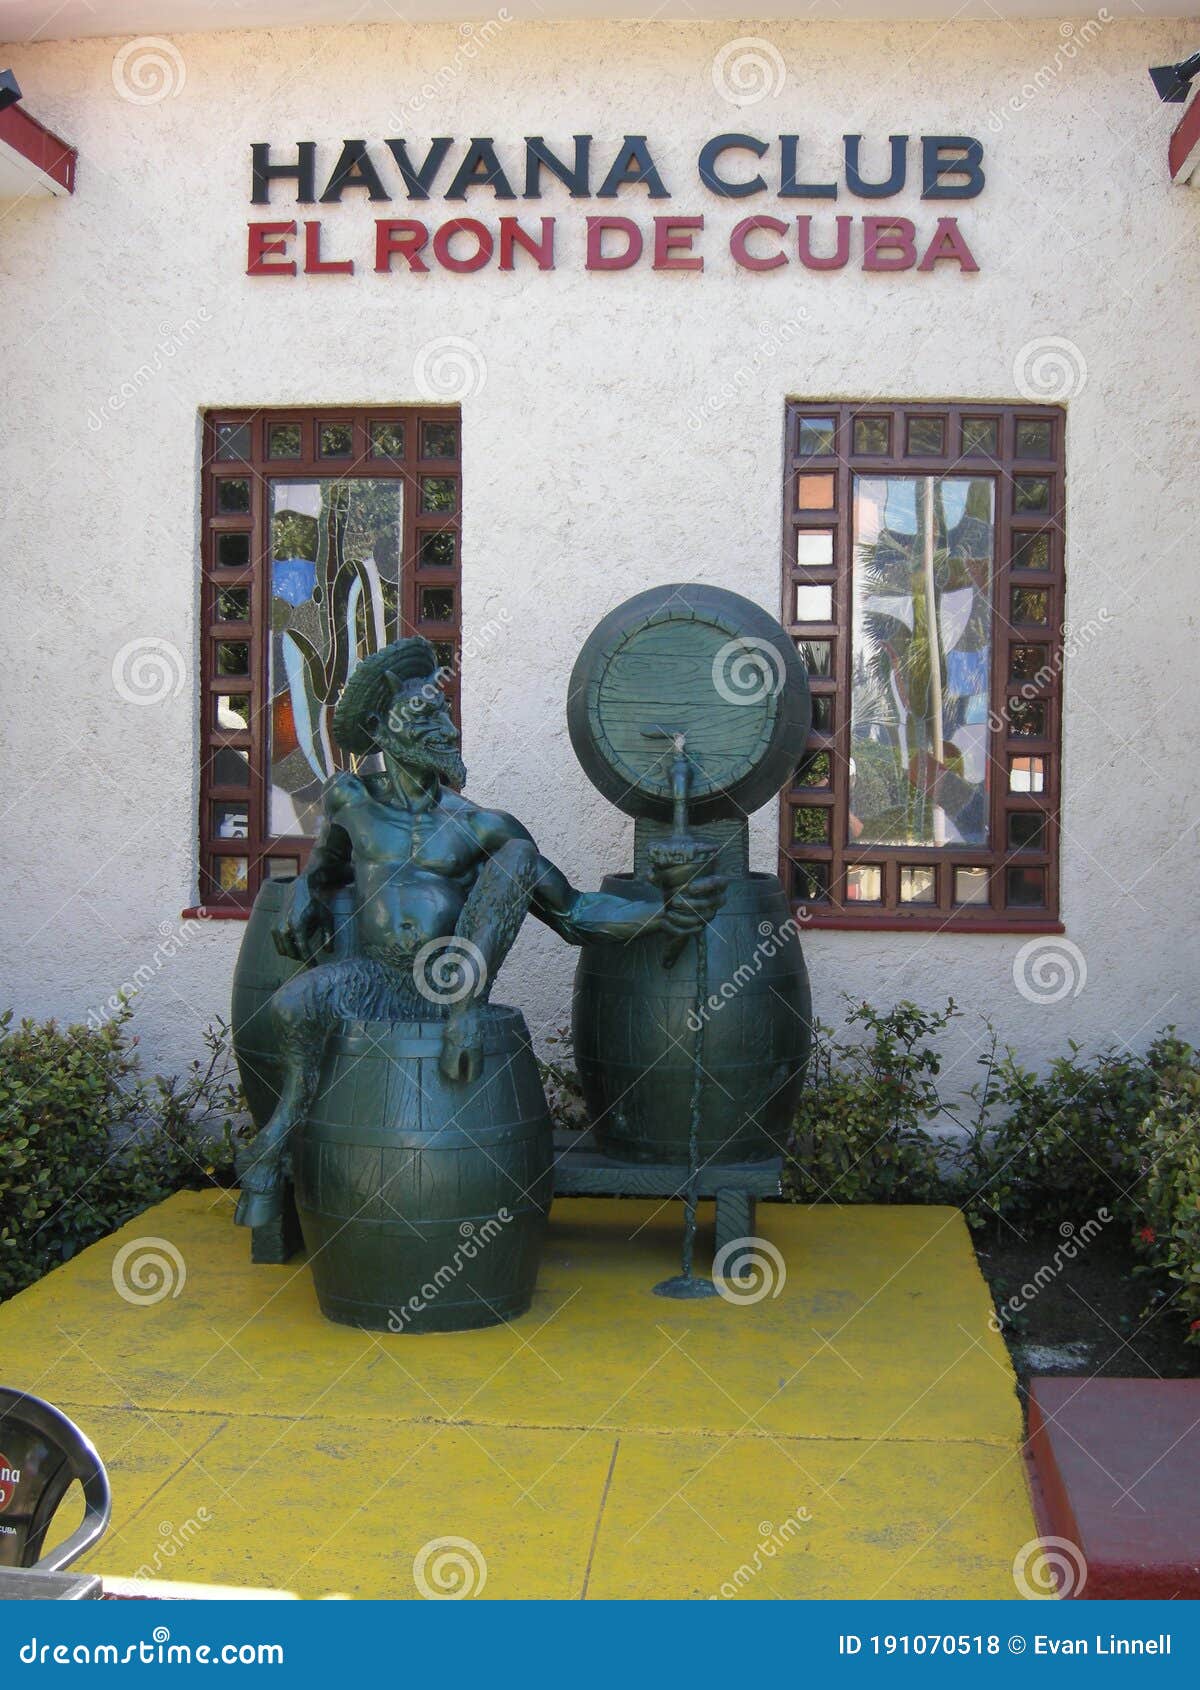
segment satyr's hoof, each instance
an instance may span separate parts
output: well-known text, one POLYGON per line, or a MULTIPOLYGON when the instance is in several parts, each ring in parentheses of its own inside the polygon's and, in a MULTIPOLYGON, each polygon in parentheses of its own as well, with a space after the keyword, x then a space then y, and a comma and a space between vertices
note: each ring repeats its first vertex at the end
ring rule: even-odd
POLYGON ((283 1194, 281 1190, 258 1192, 243 1190, 240 1194, 235 1213, 235 1224, 253 1228, 279 1221, 283 1212, 283 1194))

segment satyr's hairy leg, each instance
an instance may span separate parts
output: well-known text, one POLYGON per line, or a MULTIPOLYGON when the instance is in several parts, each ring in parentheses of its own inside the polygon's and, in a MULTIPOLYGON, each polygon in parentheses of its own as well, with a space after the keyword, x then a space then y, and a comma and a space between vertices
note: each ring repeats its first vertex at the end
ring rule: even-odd
POLYGON ((395 1018, 405 983, 381 962, 357 957, 322 965, 297 975, 280 987, 271 1000, 270 1014, 279 1038, 283 1070, 279 1101, 266 1125, 236 1156, 242 1190, 235 1217, 238 1224, 256 1226, 277 1218, 281 1211, 286 1156, 293 1130, 304 1121, 316 1093, 327 1034, 339 1020, 395 1018))
POLYGON ((456 924, 455 936, 468 942, 479 954, 481 963, 470 994, 449 1011, 440 1065, 446 1079, 475 1081, 482 1067, 482 1049, 476 1006, 488 1001, 493 981, 516 938, 529 907, 542 865, 536 846, 524 839, 509 840, 483 864, 456 924))

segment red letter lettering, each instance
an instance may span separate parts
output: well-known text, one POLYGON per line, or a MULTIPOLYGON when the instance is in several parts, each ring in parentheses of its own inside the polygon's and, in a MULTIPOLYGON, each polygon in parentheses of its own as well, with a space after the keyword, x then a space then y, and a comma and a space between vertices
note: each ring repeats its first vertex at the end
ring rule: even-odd
POLYGON ((653 269, 658 270, 681 270, 698 271, 704 268, 704 258, 692 253, 693 232, 704 229, 703 216, 675 218, 659 217, 654 218, 654 248, 653 269))
POLYGON ((629 218, 613 216, 609 217, 587 217, 586 269, 608 271, 628 268, 636 264, 641 256, 643 243, 641 234, 636 224, 629 218), (605 255, 603 249, 604 234, 609 230, 626 235, 627 244, 624 253, 605 255))
POLYGON ((416 220, 397 220, 388 219, 376 221, 376 251, 375 272, 380 273, 391 272, 393 255, 401 253, 407 260, 410 270, 421 273, 428 273, 428 266, 419 255, 428 242, 428 231, 424 223, 416 220))
POLYGON ((850 248, 850 231, 852 219, 849 215, 836 217, 837 233, 836 249, 832 257, 817 258, 812 254, 810 234, 811 216, 801 216, 797 218, 798 228, 798 251, 801 263, 811 270, 835 270, 845 267, 848 261, 850 248))
POLYGON ((486 265, 492 256, 493 244, 491 235, 483 224, 473 219, 464 218, 450 220, 435 231, 433 247, 436 258, 444 268, 457 273, 467 273, 475 271, 486 265), (455 258, 450 249, 450 244, 454 236, 460 233, 472 236, 477 244, 476 252, 465 258, 455 258))
POLYGON ((917 260, 913 240, 915 229, 910 219, 866 216, 863 220, 864 228, 864 270, 899 271, 913 267, 917 260), (885 256, 883 250, 892 249, 894 256, 885 256))
POLYGON ((770 257, 756 258, 749 253, 746 246, 747 236, 756 229, 766 229, 781 235, 787 233, 787 223, 771 216, 760 215, 747 218, 738 223, 730 234, 730 251, 736 262, 742 267, 754 271, 767 271, 787 263, 784 253, 777 253, 770 257))
POLYGON ((555 219, 551 217, 541 218, 542 232, 540 241, 522 228, 519 219, 514 217, 500 217, 500 254, 499 267, 502 272, 514 270, 514 253, 519 248, 533 256, 540 270, 555 270, 554 241, 555 219))
POLYGON ((296 234, 296 223, 292 222, 249 223, 247 275, 281 275, 296 276, 296 265, 294 261, 272 263, 267 261, 270 256, 287 254, 287 237, 296 234))
POLYGON ((306 221, 305 256, 305 274, 352 274, 354 269, 353 260, 335 261, 322 260, 320 255, 321 225, 320 221, 306 221))
POLYGON ((935 233, 918 267, 921 271, 930 271, 939 260, 952 260, 958 262, 964 272, 977 272, 979 267, 958 227, 956 217, 939 218, 935 233))

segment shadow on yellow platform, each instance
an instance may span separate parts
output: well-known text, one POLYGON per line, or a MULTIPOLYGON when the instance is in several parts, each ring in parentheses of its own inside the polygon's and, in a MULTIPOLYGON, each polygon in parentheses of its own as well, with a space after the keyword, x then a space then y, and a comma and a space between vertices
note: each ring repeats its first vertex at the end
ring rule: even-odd
POLYGON ((961 1218, 952 1208, 758 1208, 758 1231, 781 1252, 787 1277, 759 1302, 667 1302, 649 1290, 677 1266, 680 1206, 637 1200, 560 1199, 555 1205, 534 1308, 515 1325, 456 1335, 366 1334, 323 1321, 304 1262, 253 1268, 227 1193, 179 1193, 0 1308, 2 1378, 66 1408, 96 1442, 114 1480, 114 1527, 88 1565, 112 1574, 402 1599, 463 1582, 486 1597, 1011 1598, 1013 1555, 1034 1533, 1020 1454, 1021 1417, 1005 1349, 987 1323, 991 1306, 961 1218), (167 1281, 134 1278, 145 1254, 162 1257, 167 1281))

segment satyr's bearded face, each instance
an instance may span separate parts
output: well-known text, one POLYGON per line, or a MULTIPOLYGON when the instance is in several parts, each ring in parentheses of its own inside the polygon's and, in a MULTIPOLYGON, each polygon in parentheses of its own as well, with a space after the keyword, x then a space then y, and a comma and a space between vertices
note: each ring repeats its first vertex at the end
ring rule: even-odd
POLYGON ((374 725, 372 734, 378 747, 407 769, 416 773, 432 772, 454 789, 461 789, 466 779, 466 769, 458 749, 459 736, 450 715, 444 694, 432 676, 429 680, 412 683, 397 693, 385 717, 374 725))

